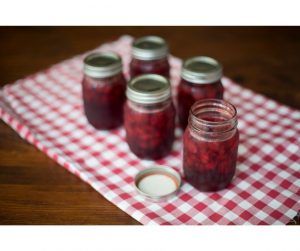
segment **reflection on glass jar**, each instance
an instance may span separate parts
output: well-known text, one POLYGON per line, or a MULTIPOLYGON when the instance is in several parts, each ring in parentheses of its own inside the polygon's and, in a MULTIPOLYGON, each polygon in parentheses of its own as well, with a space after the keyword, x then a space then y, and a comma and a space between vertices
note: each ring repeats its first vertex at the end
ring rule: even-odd
POLYGON ((168 60, 168 48, 165 40, 159 37, 155 36, 147 36, 138 39, 134 41, 132 48, 132 60, 130 64, 130 72, 131 78, 144 74, 158 74, 166 77, 167 79, 169 76, 170 68, 168 60))
POLYGON ((192 107, 190 111, 189 122, 184 134, 183 163, 183 167, 185 176, 188 181, 197 188, 202 191, 213 191, 225 188, 229 185, 234 175, 236 167, 239 139, 239 135, 237 127, 237 113, 235 107, 229 103, 222 100, 214 99, 206 99, 208 100, 197 101, 192 107))
POLYGON ((175 110, 171 98, 171 93, 169 81, 165 78, 159 75, 153 74, 146 74, 132 79, 128 85, 126 93, 127 97, 127 101, 124 107, 124 122, 126 133, 126 138, 131 151, 140 158, 149 159, 159 159, 165 157, 171 150, 174 139, 175 119, 175 110))
POLYGON ((222 72, 222 66, 214 59, 208 57, 201 56, 195 57, 189 59, 184 62, 182 71, 181 76, 181 80, 178 89, 177 104, 178 102, 178 113, 180 124, 184 130, 187 125, 188 121, 189 111, 191 107, 196 101, 209 98, 222 99, 224 90, 221 82, 222 72))
POLYGON ((110 52, 106 53, 94 53, 87 56, 84 60, 84 76, 82 82, 82 92, 84 109, 87 119, 91 125, 98 129, 113 129, 123 124, 123 107, 125 100, 126 81, 122 72, 122 62, 119 56, 110 52))

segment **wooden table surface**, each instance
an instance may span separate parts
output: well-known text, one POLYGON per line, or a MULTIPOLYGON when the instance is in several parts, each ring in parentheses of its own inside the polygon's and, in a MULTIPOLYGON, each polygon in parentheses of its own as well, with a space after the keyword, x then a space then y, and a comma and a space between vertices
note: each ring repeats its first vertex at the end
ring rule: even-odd
MULTIPOLYGON (((154 34, 164 37, 169 43, 172 54, 182 58, 186 58, 196 55, 208 55, 218 59, 223 64, 225 75, 233 79, 242 85, 292 107, 300 109, 300 27, 295 27, 0 27, 1 42, 0 51, 0 86, 7 84, 43 69, 62 60, 94 48, 103 43, 124 34, 139 36, 154 34)), ((129 224, 140 224, 105 199, 88 185, 67 171, 34 147, 22 139, 6 124, 0 121, 0 224, 129 224)))

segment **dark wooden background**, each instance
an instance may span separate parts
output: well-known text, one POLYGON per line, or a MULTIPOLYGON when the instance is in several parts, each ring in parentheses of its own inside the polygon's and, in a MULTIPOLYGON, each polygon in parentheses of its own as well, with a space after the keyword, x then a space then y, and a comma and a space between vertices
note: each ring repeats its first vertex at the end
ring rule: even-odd
MULTIPOLYGON (((129 34, 135 36, 140 36, 152 34, 162 36, 169 42, 171 53, 184 59, 194 55, 208 55, 216 58, 223 64, 225 75, 235 80, 240 84, 290 106, 300 109, 300 27, 295 27, 0 27, 0 86, 10 83, 67 58, 94 48, 123 34, 129 34)), ((20 138, 10 127, 0 121, 0 224, 139 224, 135 220, 106 200, 90 187, 20 138)))

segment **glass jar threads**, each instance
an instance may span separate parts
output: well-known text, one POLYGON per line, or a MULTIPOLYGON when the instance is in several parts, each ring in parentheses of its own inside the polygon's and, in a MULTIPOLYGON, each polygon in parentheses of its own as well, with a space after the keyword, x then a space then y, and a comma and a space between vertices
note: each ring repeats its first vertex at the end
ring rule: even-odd
POLYGON ((124 107, 124 122, 126 133, 126 138, 129 146, 132 152, 139 157, 145 159, 160 159, 167 155, 171 150, 174 139, 175 119, 175 110, 171 98, 170 82, 164 77, 156 74, 145 74, 132 79, 129 83, 126 90, 127 100, 124 107))
POLYGON ((91 125, 98 129, 111 129, 120 126, 123 122, 123 107, 125 100, 126 81, 122 72, 122 63, 121 59, 117 54, 110 52, 106 52, 102 53, 94 53, 87 56, 84 60, 84 76, 82 82, 82 92, 84 109, 87 119, 91 125))
POLYGON ((131 78, 144 74, 158 74, 169 78, 170 67, 168 60, 168 47, 164 39, 156 36, 146 36, 135 40, 132 46, 132 59, 130 65, 130 72, 131 78))
POLYGON ((209 57, 201 56, 197 56, 189 59, 184 62, 181 74, 181 79, 180 83, 178 87, 178 94, 177 98, 178 104, 178 113, 180 125, 184 130, 187 125, 188 121, 189 111, 194 102, 200 100, 208 98, 222 99, 224 90, 221 82, 222 72, 222 67, 220 63, 214 59, 209 57))
POLYGON ((239 139, 239 135, 237 127, 237 113, 235 107, 229 103, 222 100, 214 99, 205 99, 207 100, 198 101, 191 107, 188 125, 185 131, 183 139, 183 167, 185 176, 188 181, 197 188, 202 191, 214 191, 227 187, 231 181, 235 173, 236 167, 239 139))

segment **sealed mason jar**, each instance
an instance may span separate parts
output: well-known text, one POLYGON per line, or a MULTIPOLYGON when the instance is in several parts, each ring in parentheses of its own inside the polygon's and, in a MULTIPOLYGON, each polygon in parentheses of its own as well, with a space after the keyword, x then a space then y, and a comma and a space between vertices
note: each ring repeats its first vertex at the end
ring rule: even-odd
POLYGON ((123 124, 123 106, 126 99, 125 92, 127 84, 122 72, 122 63, 121 59, 117 54, 110 52, 105 52, 101 53, 94 53, 87 56, 84 60, 84 76, 82 82, 82 95, 85 114, 89 123, 98 129, 113 129, 123 124))
POLYGON ((200 100, 209 98, 222 99, 224 90, 221 82, 222 72, 222 67, 220 63, 214 59, 209 57, 201 56, 197 56, 189 59, 184 62, 181 74, 181 80, 178 87, 178 94, 177 98, 178 108, 179 123, 184 130, 187 125, 188 121, 189 111, 194 102, 200 100))
POLYGON ((130 65, 130 72, 131 78, 144 74, 158 74, 169 78, 170 67, 168 59, 168 47, 164 39, 156 36, 146 36, 135 40, 132 46, 132 59, 130 65))
POLYGON ((127 142, 132 152, 139 157, 145 159, 160 159, 167 155, 171 150, 174 139, 175 119, 175 109, 171 100, 171 96, 170 83, 165 77, 154 74, 145 74, 132 79, 129 83, 126 90, 127 100, 124 107, 124 122, 127 142))
POLYGON ((239 139, 239 133, 237 127, 237 113, 235 107, 231 104, 222 100, 214 99, 199 100, 191 107, 188 125, 184 133, 183 142, 183 164, 184 174, 188 182, 189 182, 201 191, 213 191, 225 188, 229 185, 234 175, 236 167, 239 139))

